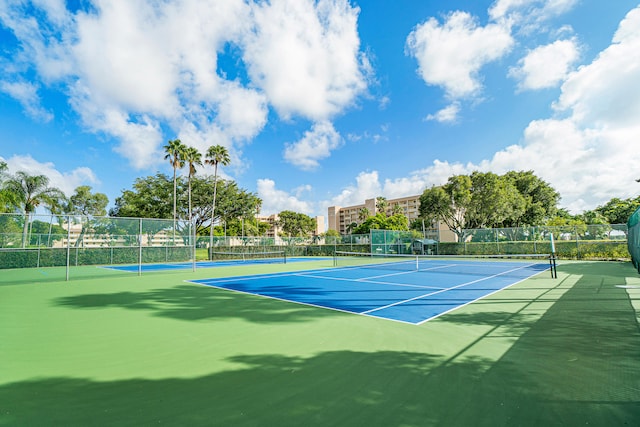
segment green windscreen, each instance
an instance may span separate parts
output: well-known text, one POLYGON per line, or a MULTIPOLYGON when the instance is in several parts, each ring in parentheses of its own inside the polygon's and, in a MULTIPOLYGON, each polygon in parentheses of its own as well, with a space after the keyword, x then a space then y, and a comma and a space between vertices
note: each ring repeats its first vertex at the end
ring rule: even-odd
POLYGON ((627 224, 628 230, 628 238, 627 242, 628 248, 633 264, 638 270, 640 273, 640 208, 638 208, 630 217, 627 224))

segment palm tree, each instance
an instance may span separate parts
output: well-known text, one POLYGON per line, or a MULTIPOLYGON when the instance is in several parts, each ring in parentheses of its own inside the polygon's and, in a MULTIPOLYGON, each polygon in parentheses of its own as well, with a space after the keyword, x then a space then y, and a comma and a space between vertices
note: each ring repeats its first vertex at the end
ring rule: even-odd
POLYGON ((181 142, 178 138, 174 140, 169 140, 167 144, 164 146, 165 154, 164 159, 169 161, 173 168, 173 228, 174 238, 175 240, 176 222, 176 210, 177 188, 177 184, 176 175, 177 169, 184 167, 183 153, 186 147, 181 142))
POLYGON ((8 167, 5 161, 0 161, 0 213, 10 212, 15 204, 14 195, 6 189, 4 184, 6 180, 10 178, 10 176, 8 173, 8 167))
POLYGON ((376 198, 376 205, 377 211, 382 213, 386 215, 386 210, 388 206, 388 203, 386 198, 381 196, 376 198))
POLYGON ((202 164, 202 155, 196 148, 192 147, 187 147, 184 151, 183 155, 183 159, 188 166, 188 216, 190 223, 192 220, 192 213, 191 190, 191 178, 195 175, 196 171, 195 166, 199 165, 200 167, 202 164))
POLYGON ((370 212, 368 208, 364 207, 358 211, 358 219, 361 221, 359 222, 363 222, 370 216, 370 212))
POLYGON ((212 257, 213 239, 214 220, 215 214, 215 210, 217 187, 217 178, 218 164, 227 165, 230 163, 230 157, 226 148, 220 145, 216 145, 208 148, 208 149, 205 155, 206 158, 205 163, 214 166, 214 192, 212 204, 210 231, 210 254, 212 257))
POLYGON ((19 208, 25 215, 24 222, 22 244, 22 248, 26 247, 28 231, 28 227, 30 222, 30 215, 35 211, 38 206, 42 204, 46 206, 55 206, 60 204, 60 200, 65 198, 63 192, 57 188, 48 186, 49 182, 49 178, 44 175, 31 175, 22 171, 18 171, 14 176, 9 178, 4 184, 5 189, 11 193, 19 208))
POLYGON ((357 228, 358 224, 355 222, 351 222, 353 223, 348 224, 346 228, 346 230, 347 234, 352 234, 354 229, 357 228))

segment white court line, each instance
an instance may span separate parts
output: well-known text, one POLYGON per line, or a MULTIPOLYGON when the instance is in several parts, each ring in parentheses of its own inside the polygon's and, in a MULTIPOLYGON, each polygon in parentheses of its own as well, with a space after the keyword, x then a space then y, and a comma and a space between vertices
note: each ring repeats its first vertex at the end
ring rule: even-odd
MULTIPOLYGON (((446 289, 446 288, 435 286, 430 286, 398 283, 370 280, 370 278, 364 278, 354 279, 335 277, 319 276, 307 274, 296 274, 296 276, 321 279, 326 280, 344 281, 358 283, 365 283, 380 284, 396 286, 407 287, 411 287, 425 289, 446 289)), ((375 276, 372 278, 379 277, 383 277, 381 276, 375 276)))
MULTIPOLYGON (((511 287, 517 284, 527 280, 535 276, 544 272, 545 271, 540 271, 536 273, 508 285, 482 296, 458 306, 449 309, 445 311, 423 320, 414 324, 421 325, 426 322, 442 316, 456 310, 480 300, 488 297, 498 292, 502 291, 511 287)), ((530 265, 536 265, 535 263, 530 265)))
POLYGON ((374 315, 370 315, 365 312, 351 311, 326 305, 322 305, 300 301, 298 300, 282 298, 264 294, 245 291, 204 283, 188 280, 183 280, 185 282, 231 292, 247 295, 254 296, 290 303, 335 311, 352 315, 360 315, 375 319, 413 325, 417 325, 417 323, 407 321, 398 319, 387 318, 383 318, 374 315))
MULTIPOLYGON (((403 320, 377 316, 374 314, 369 314, 386 308, 462 287, 474 283, 495 277, 525 268, 533 266, 538 264, 534 263, 503 272, 492 276, 486 277, 449 288, 435 287, 427 287, 416 285, 403 284, 384 282, 370 282, 396 286, 400 286, 415 287, 429 289, 439 289, 435 292, 430 292, 417 297, 412 298, 385 306, 363 312, 351 311, 334 307, 304 302, 296 300, 271 296, 264 294, 239 290, 215 285, 215 283, 234 281, 247 281, 257 279, 294 276, 304 276, 305 271, 260 274, 256 275, 190 280, 185 280, 185 282, 243 294, 257 296, 297 304, 332 310, 334 311, 365 316, 404 324, 419 325, 442 315, 450 312, 500 291, 521 282, 542 272, 542 271, 480 297, 459 306, 454 307, 444 312, 418 322, 412 322, 403 320)), ((358 267, 350 267, 307 270, 306 273, 322 273, 336 271, 351 270, 358 267)), ((365 283, 363 280, 335 278, 321 276, 314 276, 310 274, 308 277, 325 279, 326 280, 340 280, 365 283)))
POLYGON ((505 274, 525 268, 529 267, 535 264, 528 265, 513 269, 500 273, 468 282, 448 288, 426 294, 408 299, 370 310, 364 312, 362 313, 367 314, 394 306, 402 304, 426 297, 457 289, 471 284, 494 278, 505 274))

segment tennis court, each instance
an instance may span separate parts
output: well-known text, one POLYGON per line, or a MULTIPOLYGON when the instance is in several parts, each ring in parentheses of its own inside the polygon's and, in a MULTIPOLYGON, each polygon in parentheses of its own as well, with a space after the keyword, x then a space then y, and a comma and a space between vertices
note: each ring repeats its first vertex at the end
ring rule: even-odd
MULTIPOLYGON (((556 280, 541 265, 522 269, 501 269, 492 273, 441 268, 415 273, 406 265, 352 265, 309 257, 307 262, 238 265, 208 269, 163 270, 140 275, 89 266, 71 267, 71 281, 65 281, 64 268, 3 270, 0 287, 0 425, 93 425, 288 426, 366 425, 371 426, 443 426, 635 425, 640 416, 640 329, 640 278, 630 262, 560 262, 556 280), (500 288, 499 277, 514 284, 456 309, 464 296, 454 288, 427 299, 454 309, 418 326, 399 321, 308 305, 328 300, 362 311, 413 298, 399 295, 397 288, 427 293, 440 291, 425 286, 449 288, 478 279, 476 290, 500 288), (237 292, 192 282, 235 283, 245 286, 237 292), (291 298, 295 291, 306 304, 286 303, 273 297, 291 298), (272 291, 272 298, 259 296, 257 286, 272 291)), ((427 306, 426 299, 417 298, 412 304, 427 306)))
POLYGON ((336 268, 285 273, 193 280, 192 282, 207 286, 351 313, 387 319, 406 323, 419 324, 478 300, 549 269, 549 264, 546 257, 518 258, 514 260, 479 258, 433 258, 406 256, 393 256, 377 257, 372 254, 346 254, 335 260, 336 268))
POLYGON ((142 264, 116 265, 105 266, 104 268, 120 271, 131 272, 136 272, 140 270, 144 272, 157 272, 171 270, 185 270, 190 269, 226 267, 238 266, 250 264, 278 264, 302 262, 309 261, 309 258, 299 257, 291 257, 285 258, 284 256, 276 257, 275 256, 266 258, 252 257, 228 259, 229 260, 211 261, 183 262, 171 263, 142 264))

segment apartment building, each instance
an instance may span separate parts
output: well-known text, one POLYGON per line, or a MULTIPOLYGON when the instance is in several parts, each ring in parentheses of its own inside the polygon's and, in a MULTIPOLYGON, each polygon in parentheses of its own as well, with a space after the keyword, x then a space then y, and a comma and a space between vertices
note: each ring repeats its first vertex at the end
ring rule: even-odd
MULTIPOLYGON (((264 222, 269 224, 270 226, 266 233, 266 237, 278 237, 280 232, 282 231, 278 224, 279 217, 278 214, 267 215, 269 216, 262 215, 258 215, 257 218, 260 222, 264 222)), ((324 216, 317 216, 313 218, 315 226, 314 227, 313 235, 317 236, 325 232, 325 220, 324 216)))
MULTIPOLYGON (((342 234, 348 234, 347 229, 351 223, 361 224, 363 221, 361 218, 361 213, 363 209, 367 210, 369 215, 375 215, 378 211, 376 205, 376 198, 366 199, 363 204, 345 207, 333 206, 328 208, 328 226, 329 230, 336 230, 342 234)), ((390 215, 399 208, 406 217, 410 223, 419 217, 420 195, 416 195, 393 199, 387 199, 386 214, 390 215)), ((450 231, 444 223, 424 224, 425 231, 429 231, 433 234, 437 235, 439 241, 456 241, 456 237, 454 233, 450 231)))
MULTIPOLYGON (((86 248, 90 248, 110 246, 131 245, 131 241, 137 241, 137 235, 133 236, 133 240, 124 236, 118 236, 100 235, 90 232, 83 235, 82 230, 84 226, 80 223, 71 224, 68 234, 70 245, 74 246, 82 235, 81 247, 86 248)), ((169 231, 162 230, 151 235, 147 233, 143 233, 142 238, 142 245, 145 246, 182 246, 186 244, 179 235, 176 239, 169 231)), ((278 222, 279 218, 277 214, 267 215, 258 215, 257 219, 270 225, 264 237, 278 238, 281 231, 278 222)), ((315 226, 313 233, 315 237, 325 232, 325 216, 315 216, 314 221, 315 226)), ((53 243, 53 247, 67 247, 67 234, 65 233, 61 238, 53 243)), ((68 224, 64 223, 61 228, 67 230, 68 224)))
MULTIPOLYGON (((361 218, 361 213, 365 208, 369 215, 375 215, 378 211, 376 205, 376 198, 366 199, 363 204, 346 207, 334 206, 328 208, 328 226, 330 230, 336 230, 342 234, 347 234, 347 227, 352 223, 360 224, 364 221, 361 218)), ((391 215, 397 209, 396 206, 399 206, 403 214, 408 218, 409 222, 419 217, 419 195, 387 200, 386 214, 391 215)))

